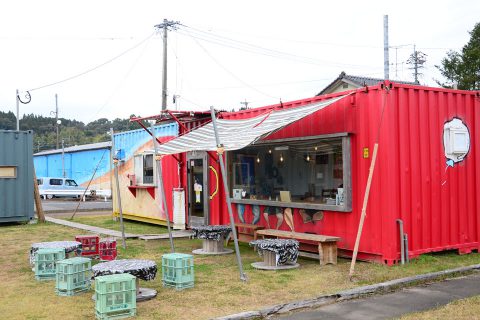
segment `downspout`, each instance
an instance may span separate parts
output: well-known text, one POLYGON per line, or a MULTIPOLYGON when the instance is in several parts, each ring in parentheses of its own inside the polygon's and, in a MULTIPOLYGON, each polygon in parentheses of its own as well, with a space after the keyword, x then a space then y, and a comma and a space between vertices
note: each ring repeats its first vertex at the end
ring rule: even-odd
POLYGON ((400 242, 401 254, 401 263, 402 265, 405 264, 405 248, 404 237, 403 222, 401 219, 397 219, 396 221, 399 225, 400 242))

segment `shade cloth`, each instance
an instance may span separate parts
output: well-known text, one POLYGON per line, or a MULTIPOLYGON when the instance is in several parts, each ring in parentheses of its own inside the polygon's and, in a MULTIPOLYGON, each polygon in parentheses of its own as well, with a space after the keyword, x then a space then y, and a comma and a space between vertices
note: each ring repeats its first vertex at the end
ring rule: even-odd
MULTIPOLYGON (((304 106, 279 110, 270 110, 258 116, 246 119, 237 119, 233 120, 221 119, 216 119, 219 138, 226 150, 236 150, 241 149, 249 145, 268 134, 285 126, 301 119, 334 103, 348 95, 346 95, 310 104, 304 106)), ((162 144, 158 146, 157 152, 164 155, 180 153, 191 151, 214 151, 217 149, 214 130, 213 123, 209 123, 195 130, 193 130, 186 134, 162 144)))

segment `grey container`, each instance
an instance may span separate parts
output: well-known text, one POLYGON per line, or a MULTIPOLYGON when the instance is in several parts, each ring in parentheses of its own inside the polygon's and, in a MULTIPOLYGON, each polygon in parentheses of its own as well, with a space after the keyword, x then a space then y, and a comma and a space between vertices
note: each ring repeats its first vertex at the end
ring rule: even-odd
POLYGON ((33 174, 33 133, 31 130, 27 131, 20 131, 0 130, 0 223, 11 222, 24 222, 33 219, 34 215, 33 174))

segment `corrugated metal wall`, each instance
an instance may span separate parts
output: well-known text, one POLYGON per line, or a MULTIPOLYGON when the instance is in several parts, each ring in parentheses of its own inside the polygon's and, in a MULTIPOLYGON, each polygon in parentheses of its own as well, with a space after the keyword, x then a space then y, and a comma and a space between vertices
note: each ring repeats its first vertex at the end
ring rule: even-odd
MULTIPOLYGON (((324 219, 316 224, 304 224, 295 209, 294 220, 296 231, 340 236, 339 248, 344 249, 344 253, 351 254, 354 245, 374 144, 379 139, 379 151, 370 196, 360 249, 359 258, 375 260, 391 264, 398 261, 400 248, 397 219, 403 219, 409 239, 409 251, 411 257, 427 252, 454 249, 465 252, 480 248, 480 184, 480 174, 478 152, 480 137, 480 99, 478 93, 463 91, 394 84, 388 92, 380 85, 357 90, 355 94, 273 134, 267 139, 276 139, 348 132, 350 137, 352 180, 352 212, 324 212, 324 219), (458 117, 466 126, 470 134, 470 150, 464 160, 447 167, 443 139, 444 123, 458 117), (370 158, 363 158, 363 148, 370 148, 370 158), (383 112, 383 119, 380 131, 379 127, 383 112)), ((246 118, 265 112, 265 107, 234 113, 223 114, 223 118, 246 118)), ((306 104, 339 95, 335 94, 283 104, 284 108, 306 104)), ((223 207, 223 221, 228 221, 223 207)))
MULTIPOLYGON (((110 165, 110 148, 103 148, 101 149, 86 150, 70 152, 65 152, 64 157, 65 174, 67 178, 73 179, 79 184, 87 184, 90 180, 98 164, 94 181, 92 181, 91 188, 110 188, 110 181, 109 177, 110 165)), ((34 156, 34 164, 36 171, 38 177, 63 177, 62 166, 62 153, 40 155, 34 156)))
POLYGON ((12 131, 0 130, 0 167, 15 167, 16 178, 0 178, 0 222, 16 222, 27 221, 33 218, 34 214, 33 181, 33 135, 32 131, 12 131))
MULTIPOLYGON (((153 149, 153 141, 151 136, 143 129, 114 133, 114 153, 121 148, 125 154, 125 160, 119 163, 119 177, 120 191, 122 202, 122 210, 126 217, 155 223, 162 223, 166 221, 164 211, 160 207, 161 188, 155 188, 155 199, 144 189, 137 189, 134 196, 128 188, 130 182, 127 175, 134 173, 133 155, 144 151, 153 149)), ((163 178, 165 185, 167 202, 171 219, 173 219, 173 214, 172 205, 173 197, 172 188, 179 188, 179 170, 177 161, 171 156, 167 156, 162 161, 163 178)), ((162 125, 154 126, 155 134, 160 140, 167 140, 178 135, 178 126, 175 122, 162 125)), ((114 213, 119 213, 115 185, 113 182, 113 187, 112 194, 114 213)))

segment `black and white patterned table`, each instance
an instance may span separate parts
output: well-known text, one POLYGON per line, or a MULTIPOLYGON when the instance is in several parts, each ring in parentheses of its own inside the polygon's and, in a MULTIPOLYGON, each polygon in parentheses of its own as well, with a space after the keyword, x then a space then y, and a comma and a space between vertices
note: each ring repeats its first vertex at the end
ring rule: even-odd
POLYGON ((252 263, 252 266, 258 269, 271 270, 288 269, 295 268, 299 266, 297 262, 299 246, 299 242, 294 239, 262 239, 251 241, 249 244, 257 250, 260 256, 264 258, 264 262, 258 262, 252 263))
POLYGON ((31 245, 30 254, 29 253, 30 264, 34 266, 36 253, 39 249, 49 248, 47 249, 60 248, 65 249, 65 253, 67 257, 70 253, 74 253, 77 255, 81 255, 82 244, 77 241, 54 241, 50 242, 45 242, 35 243, 31 245))
POLYGON ((194 238, 203 239, 202 249, 196 249, 191 252, 195 254, 216 255, 228 254, 233 252, 233 249, 224 248, 224 241, 232 231, 231 226, 227 225, 209 225, 205 226, 192 226, 193 233, 194 238))
POLYGON ((135 276, 137 279, 136 283, 137 289, 137 302, 148 300, 153 298, 157 295, 157 291, 153 289, 143 288, 139 288, 139 279, 147 281, 155 279, 157 271, 157 266, 155 261, 138 259, 120 259, 97 264, 92 267, 93 277, 116 274, 128 273, 135 276))

